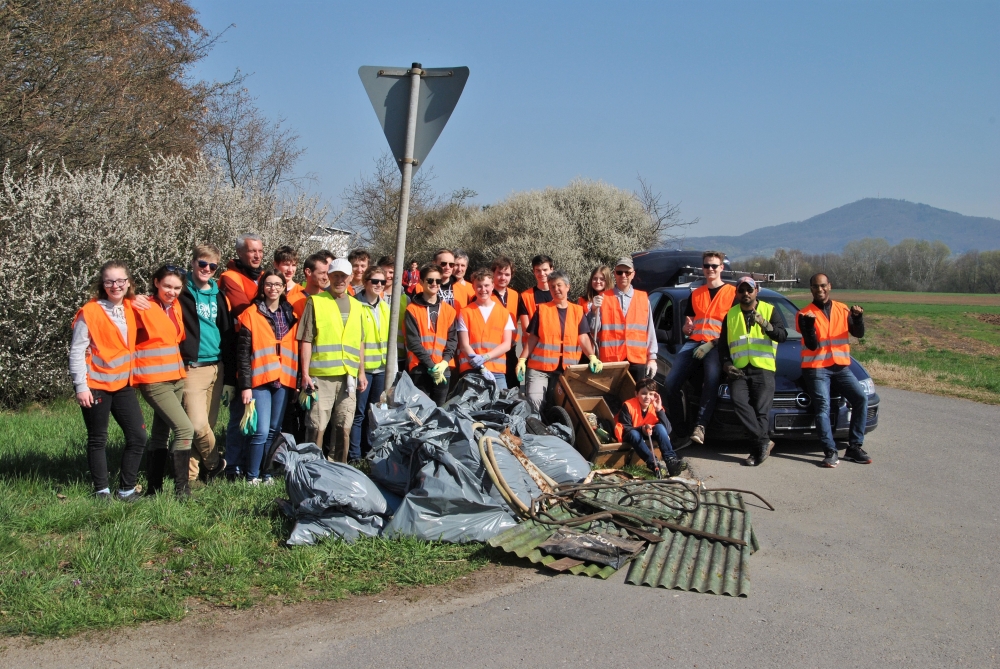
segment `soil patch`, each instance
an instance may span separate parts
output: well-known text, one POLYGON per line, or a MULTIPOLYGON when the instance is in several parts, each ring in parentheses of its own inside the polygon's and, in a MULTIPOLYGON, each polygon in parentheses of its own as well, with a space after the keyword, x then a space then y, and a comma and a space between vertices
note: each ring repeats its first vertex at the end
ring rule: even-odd
MULTIPOLYGON (((1000 306, 1000 295, 915 293, 903 292, 864 292, 835 290, 832 296, 835 300, 849 304, 886 303, 944 305, 992 306, 1000 306)), ((811 294, 807 291, 792 291, 786 294, 789 299, 796 300, 811 299, 811 294)))
POLYGON ((41 642, 23 637, 0 641, 0 665, 6 667, 59 668, 71 666, 105 668, 111 666, 179 667, 284 666, 288 656, 309 648, 320 649, 326 643, 350 637, 363 636, 457 611, 553 578, 532 568, 490 564, 466 576, 438 586, 388 589, 376 595, 349 597, 343 600, 287 605, 258 606, 244 612, 195 604, 185 620, 175 623, 149 623, 130 628, 88 633, 71 638, 41 642))
MULTIPOLYGON (((941 350, 949 350, 972 355, 1000 356, 1000 347, 963 335, 960 330, 949 330, 927 319, 905 316, 871 315, 868 329, 878 330, 879 336, 873 337, 866 333, 868 341, 887 351, 896 353, 917 350, 922 351, 932 347, 941 350)), ((964 318, 973 317, 984 320, 983 316, 991 316, 997 319, 1000 325, 1000 314, 966 314, 964 318)))
POLYGON ((1000 314, 990 313, 980 313, 975 315, 977 319, 983 322, 996 326, 1000 326, 1000 314))

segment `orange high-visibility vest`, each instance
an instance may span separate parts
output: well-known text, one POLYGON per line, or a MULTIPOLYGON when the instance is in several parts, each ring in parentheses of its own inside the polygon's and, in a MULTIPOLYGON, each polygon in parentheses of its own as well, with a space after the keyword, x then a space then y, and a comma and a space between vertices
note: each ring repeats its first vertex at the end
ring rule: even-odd
POLYGON ((454 307, 459 311, 465 308, 476 300, 475 289, 471 283, 463 279, 452 284, 454 299, 454 307))
MULTIPOLYGON (((659 420, 651 402, 645 416, 643 415, 640 402, 638 396, 624 402, 622 407, 626 408, 631 418, 633 428, 640 429, 647 425, 655 425, 659 424, 659 420)), ((616 441, 621 442, 624 435, 624 425, 616 420, 615 429, 615 435, 616 441)))
POLYGON ((119 329, 96 300, 91 300, 78 311, 74 319, 83 318, 87 326, 91 342, 87 352, 88 378, 88 387, 93 390, 116 391, 130 384, 133 354, 135 349, 136 331, 136 324, 134 312, 126 302, 124 310, 127 325, 128 341, 123 340, 119 329))
POLYGON ((534 288, 529 288, 520 294, 521 300, 525 305, 529 321, 533 317, 538 305, 535 304, 534 293, 534 288))
MULTIPOLYGON (((818 345, 817 350, 811 350, 801 347, 801 368, 821 368, 837 365, 850 365, 850 353, 848 323, 849 308, 843 303, 832 301, 830 317, 828 320, 822 309, 811 303, 798 313, 811 313, 815 315, 815 329, 818 345)), ((799 330, 798 316, 796 316, 795 330, 799 330)))
MULTIPOLYGON (((495 304, 490 313, 488 320, 484 320, 477 303, 473 303, 462 311, 462 318, 467 326, 470 344, 476 354, 483 355, 500 345, 503 340, 504 329, 509 317, 507 310, 500 305, 495 304)), ((484 365, 488 370, 495 373, 504 374, 506 370, 506 361, 504 356, 497 359, 491 359, 484 365)), ((465 372, 473 369, 469 359, 464 353, 460 353, 460 359, 459 372, 465 372)))
POLYGON ((292 305, 293 313, 297 319, 301 318, 303 312, 309 297, 302 286, 295 284, 290 291, 286 292, 286 300, 292 305))
POLYGON ((497 295, 492 295, 492 299, 498 304, 504 307, 508 311, 516 329, 512 332, 512 348, 521 339, 517 328, 518 324, 517 310, 518 308, 519 293, 508 286, 506 298, 507 302, 505 306, 497 295))
MULTIPOLYGON (((423 347, 430 353, 432 360, 436 363, 443 361, 443 354, 448 338, 448 333, 457 315, 455 308, 445 302, 441 302, 438 315, 436 331, 430 329, 428 310, 427 306, 410 302, 406 309, 413 317, 418 327, 423 347)), ((418 356, 407 350, 408 370, 414 369, 419 363, 418 356)), ((449 367, 455 367, 454 359, 449 362, 449 367)))
POLYGON ((560 317, 555 303, 538 304, 538 341, 527 363, 527 367, 541 371, 551 372, 579 362, 582 349, 579 342, 579 327, 583 317, 583 310, 578 304, 569 303, 567 307, 564 333, 560 334, 560 317))
POLYGON ((690 338, 695 341, 704 342, 714 341, 721 336, 722 324, 733 303, 736 293, 736 287, 730 284, 725 284, 720 287, 713 300, 710 296, 709 288, 705 285, 698 288, 692 293, 691 302, 695 315, 693 332, 690 338))
POLYGON ((271 324, 259 311, 258 305, 254 304, 247 308, 238 318, 241 325, 251 330, 252 368, 251 386, 256 388, 280 379, 281 386, 295 389, 297 385, 299 362, 296 337, 298 322, 292 325, 284 337, 279 341, 275 336, 271 324))
POLYGON ((252 303, 256 298, 258 287, 257 283, 242 273, 234 269, 226 269, 219 278, 227 277, 232 281, 241 285, 243 291, 248 301, 252 303))
MULTIPOLYGON (((141 332, 137 337, 132 373, 132 384, 148 384, 174 381, 187 377, 178 344, 185 338, 183 319, 179 317, 176 324, 158 303, 152 300, 148 310, 134 312, 141 332)), ((172 309, 180 310, 180 302, 175 302, 172 309)))
POLYGON ((621 304, 613 289, 603 292, 604 299, 600 310, 601 323, 598 335, 599 355, 602 362, 614 362, 627 361, 632 364, 646 364, 648 355, 649 302, 647 293, 633 288, 633 292, 627 313, 622 313, 621 304))

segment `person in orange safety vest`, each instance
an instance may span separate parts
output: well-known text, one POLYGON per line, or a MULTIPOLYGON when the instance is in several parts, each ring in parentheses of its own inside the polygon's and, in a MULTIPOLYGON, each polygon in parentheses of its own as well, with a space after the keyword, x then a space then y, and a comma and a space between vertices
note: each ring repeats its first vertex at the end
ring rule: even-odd
POLYGON ((724 266, 724 253, 716 251, 704 251, 703 256, 703 268, 705 283, 694 290, 685 313, 683 332, 688 338, 675 357, 673 365, 664 383, 669 414, 672 418, 675 430, 674 442, 683 436, 684 420, 685 413, 681 398, 682 386, 694 370, 695 365, 700 362, 703 368, 703 378, 697 414, 693 418, 694 425, 690 435, 691 441, 700 444, 704 443, 705 431, 714 411, 721 374, 721 365, 716 344, 721 334, 722 326, 728 312, 738 301, 735 286, 726 283, 721 279, 724 266))
POLYGON ((615 432, 616 440, 632 447, 635 452, 658 477, 676 476, 687 467, 686 463, 675 454, 669 438, 670 424, 665 412, 653 378, 636 381, 636 396, 625 401, 616 417, 615 432), (657 460, 650 444, 654 444, 660 449, 662 460, 657 460))
POLYGON ((628 361, 630 373, 635 380, 656 377, 658 347, 647 293, 631 286, 635 272, 632 258, 627 256, 618 260, 614 268, 614 286, 603 292, 601 305, 593 321, 595 336, 598 346, 598 355, 603 363, 628 361))
POLYGON ((515 327, 510 313, 494 297, 493 273, 484 268, 476 271, 471 279, 477 298, 458 314, 457 328, 460 375, 477 369, 488 379, 493 380, 499 390, 506 390, 506 353, 511 347, 515 327))

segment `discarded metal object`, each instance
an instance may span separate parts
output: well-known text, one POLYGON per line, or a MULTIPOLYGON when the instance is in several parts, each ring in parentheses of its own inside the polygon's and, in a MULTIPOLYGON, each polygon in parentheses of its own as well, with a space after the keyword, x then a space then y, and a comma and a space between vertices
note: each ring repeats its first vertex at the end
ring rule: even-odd
POLYGON ((561 528, 537 547, 550 555, 561 555, 589 562, 609 565, 618 570, 647 546, 645 541, 637 541, 597 532, 581 533, 561 528))

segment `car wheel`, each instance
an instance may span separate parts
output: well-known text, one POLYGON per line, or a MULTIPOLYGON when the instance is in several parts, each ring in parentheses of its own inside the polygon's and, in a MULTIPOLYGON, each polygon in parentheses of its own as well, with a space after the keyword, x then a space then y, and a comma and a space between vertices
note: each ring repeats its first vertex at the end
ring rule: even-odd
POLYGON ((575 443, 575 433, 571 419, 567 410, 560 406, 552 406, 545 410, 544 416, 546 423, 550 425, 558 423, 567 427, 570 433, 570 438, 567 442, 571 444, 575 443))

